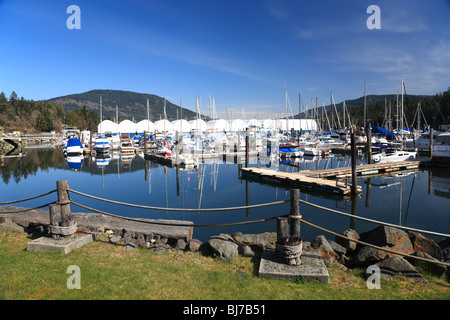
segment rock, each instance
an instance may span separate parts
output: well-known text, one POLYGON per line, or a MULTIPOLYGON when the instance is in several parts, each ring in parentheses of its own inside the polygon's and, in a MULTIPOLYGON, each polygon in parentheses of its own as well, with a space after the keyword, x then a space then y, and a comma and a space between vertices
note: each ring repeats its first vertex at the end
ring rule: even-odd
POLYGON ((146 248, 146 244, 145 237, 142 233, 137 233, 135 236, 135 241, 134 241, 137 246, 141 247, 146 248))
POLYGON ((132 240, 133 239, 133 235, 132 232, 131 232, 127 230, 123 229, 122 236, 122 238, 124 242, 128 242, 132 240))
MULTIPOLYGON (((351 252, 355 251, 357 247, 357 243, 353 241, 348 240, 338 236, 335 237, 335 242, 340 245, 344 247, 347 251, 351 252)), ((342 232, 341 231, 341 235, 354 240, 359 240, 359 236, 356 232, 356 231, 352 229, 349 229, 342 232)))
MULTIPOLYGON (((399 252, 407 254, 410 254, 414 253, 414 249, 412 244, 407 233, 400 233, 399 236, 401 237, 397 238, 395 244, 389 249, 399 252)), ((396 254, 393 254, 389 253, 389 256, 393 256, 396 254)))
POLYGON ((407 235, 406 232, 396 228, 385 226, 379 226, 379 227, 363 233, 360 235, 360 239, 362 242, 366 242, 380 247, 385 246, 394 246, 399 239, 407 235))
POLYGON ((161 254, 165 252, 171 248, 170 245, 166 244, 158 244, 154 243, 156 244, 150 246, 148 249, 156 254, 161 254))
POLYGON ((124 246, 126 250, 134 250, 136 248, 136 244, 135 244, 131 242, 126 242, 124 246))
POLYGON ((421 234, 417 232, 413 232, 409 231, 408 234, 412 244, 415 252, 420 252, 425 253, 431 256, 436 259, 440 259, 441 257, 441 249, 437 243, 433 240, 424 236, 421 234))
POLYGON ((381 261, 389 257, 388 256, 387 252, 370 247, 366 246, 361 246, 353 255, 350 260, 351 267, 366 267, 373 264, 381 261))
POLYGON ((441 250, 441 260, 443 260, 445 262, 450 262, 450 246, 442 249, 441 250))
POLYGON ((185 250, 186 246, 187 246, 186 242, 182 239, 178 239, 176 245, 175 244, 175 249, 180 250, 185 250))
POLYGON ((381 276, 383 278, 390 278, 394 276, 399 275, 404 276, 418 282, 426 282, 426 281, 415 268, 415 267, 406 260, 399 256, 394 256, 375 264, 380 268, 381 276))
MULTIPOLYGON (((411 263, 414 266, 418 266, 423 268, 427 271, 439 277, 443 275, 447 270, 447 267, 443 265, 435 263, 420 260, 412 258, 406 257, 404 259, 411 263)), ((433 261, 439 261, 430 255, 424 252, 418 251, 417 251, 412 254, 412 256, 415 256, 427 259, 433 261)))
POLYGON ((116 235, 112 235, 111 237, 110 235, 109 242, 115 244, 119 244, 121 242, 122 238, 121 236, 116 235))
POLYGON ((244 245, 243 250, 243 256, 250 257, 254 257, 255 255, 255 253, 250 246, 246 245, 244 245))
POLYGON ((10 219, 5 217, 3 222, 0 225, 0 232, 10 231, 17 232, 24 232, 25 230, 25 228, 15 223, 10 219))
POLYGON ((188 249, 193 252, 198 251, 199 251, 200 247, 202 244, 202 242, 200 240, 196 239, 191 239, 188 243, 188 249))
POLYGON ((214 236, 209 239, 208 243, 213 250, 215 254, 226 261, 231 261, 233 257, 243 253, 243 249, 230 235, 226 234, 221 234, 218 236, 214 236))
POLYGON ((330 240, 331 241, 328 241, 330 245, 334 252, 340 256, 342 256, 346 254, 347 250, 345 247, 339 244, 334 241, 330 240))
POLYGON ((277 236, 276 232, 269 232, 257 234, 242 234, 241 232, 237 232, 232 235, 233 239, 240 245, 244 247, 245 246, 249 246, 255 253, 259 253, 266 249, 275 249, 275 245, 277 240, 277 236))
POLYGON ((105 234, 109 235, 113 235, 111 234, 115 233, 111 230, 107 230, 106 232, 105 230, 105 234))
MULTIPOLYGON (((312 247, 320 249, 322 253, 325 253, 325 256, 333 256, 337 257, 337 255, 334 251, 332 247, 326 238, 322 235, 317 235, 319 236, 316 236, 312 244, 312 247)), ((324 256, 324 254, 321 255, 324 256)))

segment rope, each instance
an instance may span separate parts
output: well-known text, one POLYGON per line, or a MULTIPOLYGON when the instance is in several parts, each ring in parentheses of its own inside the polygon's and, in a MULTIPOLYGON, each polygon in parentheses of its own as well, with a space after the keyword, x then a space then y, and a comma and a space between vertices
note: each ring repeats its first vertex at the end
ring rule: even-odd
POLYGON ((55 203, 56 202, 51 202, 37 207, 24 209, 19 210, 15 211, 0 211, 0 214, 11 214, 15 213, 31 211, 34 210, 49 206, 50 205, 55 203))
POLYGON ((150 221, 134 218, 125 217, 113 214, 103 211, 92 208, 72 201, 72 204, 86 209, 95 212, 109 216, 121 219, 138 222, 143 223, 162 225, 174 226, 191 227, 214 227, 225 226, 242 225, 246 224, 264 222, 276 219, 277 217, 273 217, 248 221, 231 223, 223 224, 205 224, 201 225, 191 224, 185 224, 167 223, 155 221, 150 221))
POLYGON ((192 209, 178 208, 169 208, 148 206, 126 203, 122 202, 113 200, 106 199, 90 195, 71 189, 66 189, 69 191, 83 196, 102 201, 116 204, 121 205, 139 208, 155 210, 168 211, 196 212, 202 212, 225 211, 230 211, 235 210, 250 209, 276 205, 283 204, 288 202, 291 200, 285 200, 268 203, 258 204, 246 206, 231 207, 219 208, 192 209))
POLYGON ((57 191, 57 189, 50 191, 46 193, 39 195, 24 199, 12 201, 4 202, 0 202, 0 206, 1 205, 16 203, 26 201, 37 198, 42 197, 46 195, 50 194, 57 191))
POLYGON ((407 230, 430 234, 433 235, 445 237, 450 237, 450 235, 436 232, 423 230, 410 227, 402 226, 388 223, 375 220, 363 217, 361 217, 346 213, 336 210, 328 208, 315 204, 303 200, 299 200, 299 202, 313 207, 334 213, 353 218, 365 221, 393 227, 407 230))
POLYGON ((376 249, 399 255, 405 256, 409 258, 420 260, 431 263, 440 264, 445 266, 450 267, 450 263, 443 262, 436 260, 432 260, 416 256, 414 256, 404 253, 385 248, 376 246, 372 244, 353 239, 337 233, 321 227, 306 221, 300 218, 297 219, 306 224, 312 227, 320 230, 334 235, 340 237, 349 241, 352 241, 362 245, 368 246, 376 249))

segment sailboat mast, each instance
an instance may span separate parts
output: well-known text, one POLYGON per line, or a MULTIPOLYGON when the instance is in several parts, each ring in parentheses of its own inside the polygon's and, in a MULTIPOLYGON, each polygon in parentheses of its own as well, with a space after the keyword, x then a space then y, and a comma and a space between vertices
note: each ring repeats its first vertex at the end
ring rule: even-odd
POLYGON ((100 122, 99 129, 100 133, 99 131, 100 134, 102 130, 101 131, 102 116, 102 96, 100 96, 100 122))
POLYGON ((366 132, 366 82, 365 80, 364 95, 364 132, 366 132))
POLYGON ((404 125, 403 122, 404 106, 404 102, 403 98, 404 92, 403 81, 403 77, 400 79, 402 80, 401 83, 402 86, 401 90, 401 129, 401 150, 403 150, 403 129, 404 125))

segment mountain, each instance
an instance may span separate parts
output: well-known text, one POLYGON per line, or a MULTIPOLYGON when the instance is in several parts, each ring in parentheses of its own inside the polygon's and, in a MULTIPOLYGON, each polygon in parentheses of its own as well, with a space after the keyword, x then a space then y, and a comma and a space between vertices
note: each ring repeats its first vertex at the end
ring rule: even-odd
MULTIPOLYGON (((92 90, 84 93, 74 94, 57 97, 47 100, 48 103, 53 102, 57 107, 61 101, 64 106, 64 110, 67 112, 71 110, 80 108, 86 105, 87 109, 99 112, 100 108, 100 96, 102 99, 102 115, 106 118, 114 119, 116 116, 116 105, 118 110, 119 120, 127 119, 132 120, 139 121, 147 118, 147 98, 149 102, 150 120, 153 122, 164 118, 164 98, 152 94, 138 93, 129 91, 115 90, 92 90)), ((166 100, 166 108, 167 120, 172 121, 181 118, 189 120, 196 118, 196 113, 188 109, 182 108, 166 100)), ((208 117, 201 116, 205 119, 208 117)))

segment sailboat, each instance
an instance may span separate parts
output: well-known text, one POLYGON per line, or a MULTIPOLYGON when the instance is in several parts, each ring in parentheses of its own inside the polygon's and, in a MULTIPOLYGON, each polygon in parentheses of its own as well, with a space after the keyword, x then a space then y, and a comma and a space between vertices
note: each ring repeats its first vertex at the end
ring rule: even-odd
MULTIPOLYGON (((413 151, 407 151, 403 150, 403 131, 402 129, 401 134, 402 135, 401 140, 402 141, 400 150, 390 150, 380 153, 372 155, 372 160, 377 163, 378 162, 402 161, 407 161, 416 159, 417 154, 417 150, 413 151)), ((404 112, 403 105, 404 107, 403 101, 404 81, 402 77, 402 89, 401 112, 401 127, 403 128, 403 116, 404 112)))
POLYGON ((99 131, 100 131, 95 140, 95 144, 94 149, 98 154, 108 153, 110 149, 110 145, 108 139, 105 134, 103 134, 101 129, 102 115, 102 98, 100 95, 100 127, 99 131))

